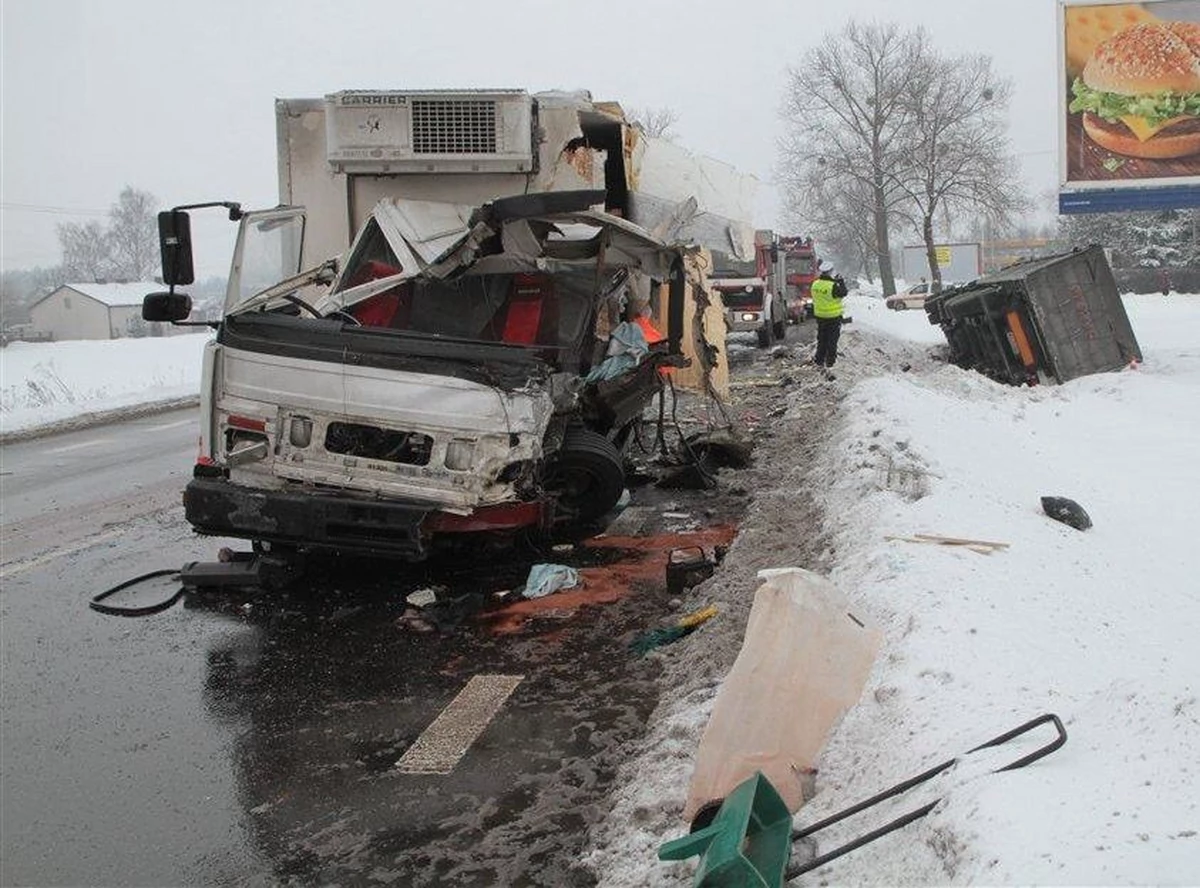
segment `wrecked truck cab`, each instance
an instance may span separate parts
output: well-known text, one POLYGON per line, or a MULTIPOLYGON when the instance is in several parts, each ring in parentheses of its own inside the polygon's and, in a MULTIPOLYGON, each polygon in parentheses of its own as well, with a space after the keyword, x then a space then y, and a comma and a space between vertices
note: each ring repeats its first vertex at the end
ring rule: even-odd
POLYGON ((620 218, 593 209, 595 192, 514 197, 475 207, 428 201, 383 200, 376 206, 326 290, 311 273, 234 300, 205 359, 202 453, 185 498, 187 519, 200 532, 304 549, 352 551, 410 559, 424 558, 443 543, 479 533, 501 541, 520 529, 552 530, 585 525, 613 508, 626 486, 620 448, 661 385, 661 368, 681 364, 678 333, 661 333, 644 317, 656 300, 667 300, 666 318, 682 316, 681 252, 620 218))

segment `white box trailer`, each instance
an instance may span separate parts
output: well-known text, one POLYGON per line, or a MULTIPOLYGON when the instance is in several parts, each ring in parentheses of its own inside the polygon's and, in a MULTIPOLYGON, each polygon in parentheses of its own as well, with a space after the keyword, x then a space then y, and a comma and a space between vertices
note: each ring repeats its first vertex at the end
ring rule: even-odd
POLYGON ((522 90, 345 90, 317 99, 276 99, 279 190, 281 204, 306 206, 308 213, 304 260, 306 265, 343 252, 379 200, 389 198, 447 201, 475 206, 497 198, 537 192, 603 189, 606 209, 672 242, 692 243, 745 260, 754 259, 753 210, 757 179, 719 161, 699 156, 665 140, 649 137, 628 121, 618 103, 593 101, 587 93, 547 92, 532 94, 522 90))
MULTIPOLYGON (((974 280, 982 274, 982 255, 981 244, 973 243, 935 244, 935 255, 943 285, 951 283, 966 283, 974 280)), ((915 283, 922 279, 932 280, 926 248, 924 244, 903 247, 901 268, 903 277, 910 283, 915 283)))

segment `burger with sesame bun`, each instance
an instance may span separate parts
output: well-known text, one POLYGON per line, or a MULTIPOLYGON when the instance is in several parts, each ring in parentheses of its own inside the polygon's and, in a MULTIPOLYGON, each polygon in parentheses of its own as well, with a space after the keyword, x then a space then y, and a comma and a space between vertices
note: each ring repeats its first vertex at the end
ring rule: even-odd
POLYGON ((1126 156, 1155 159, 1179 158, 1200 152, 1200 24, 1174 21, 1142 24, 1119 32, 1098 45, 1074 84, 1070 112, 1083 112, 1082 123, 1085 134, 1101 147, 1126 156))

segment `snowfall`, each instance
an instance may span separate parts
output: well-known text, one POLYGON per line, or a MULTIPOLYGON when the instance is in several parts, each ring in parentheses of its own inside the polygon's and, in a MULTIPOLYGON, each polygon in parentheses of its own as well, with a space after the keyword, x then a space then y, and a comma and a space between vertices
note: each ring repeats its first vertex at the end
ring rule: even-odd
MULTIPOLYGON (((1180 294, 1123 297, 1145 360, 1138 366, 1051 386, 1013 388, 927 357, 945 342, 920 311, 890 312, 863 287, 846 300, 852 317, 835 383, 837 403, 814 459, 792 477, 821 507, 827 548, 823 571, 863 619, 881 631, 883 641, 860 699, 833 728, 818 763, 815 796, 796 814, 797 825, 809 824, 1046 712, 1058 715, 1069 737, 1061 749, 1022 769, 998 772, 1001 766, 1051 736, 1042 729, 1024 745, 970 756, 899 804, 821 843, 821 852, 924 802, 941 799, 929 816, 795 880, 799 885, 1200 885, 1200 445, 1200 296, 1180 294), (1039 500, 1047 494, 1072 498, 1086 510, 1094 525, 1082 531, 1046 517, 1039 500), (927 534, 1005 543, 990 551, 897 540, 927 534), (881 484, 880 453, 908 483, 881 484), (890 357, 870 364, 868 352, 890 357)), ((0 351, 0 432, 6 436, 196 396, 204 333, 163 339, 11 345, 0 351)), ((588 862, 605 885, 687 885, 696 867, 654 859, 659 843, 687 832, 680 815, 695 748, 719 685, 719 678, 686 694, 665 693, 640 749, 632 750, 607 819, 596 831, 588 862)), ((657 656, 692 647, 697 657, 725 631, 736 650, 741 628, 716 620, 657 656)), ((790 395, 789 411, 803 408, 803 385, 790 395)))

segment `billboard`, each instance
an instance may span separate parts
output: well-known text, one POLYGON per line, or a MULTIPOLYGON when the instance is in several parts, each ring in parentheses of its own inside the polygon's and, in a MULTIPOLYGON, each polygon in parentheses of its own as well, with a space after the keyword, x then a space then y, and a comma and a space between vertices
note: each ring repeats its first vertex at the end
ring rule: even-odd
MULTIPOLYGON (((953 283, 964 283, 978 278, 982 272, 981 247, 980 243, 935 244, 934 254, 943 284, 953 283)), ((902 247, 901 263, 902 275, 909 284, 929 276, 929 269, 927 253, 924 244, 902 247)))
POLYGON ((1060 212, 1069 213, 1200 206, 1200 0, 1148 0, 1139 4, 1059 0, 1059 112, 1060 212))

